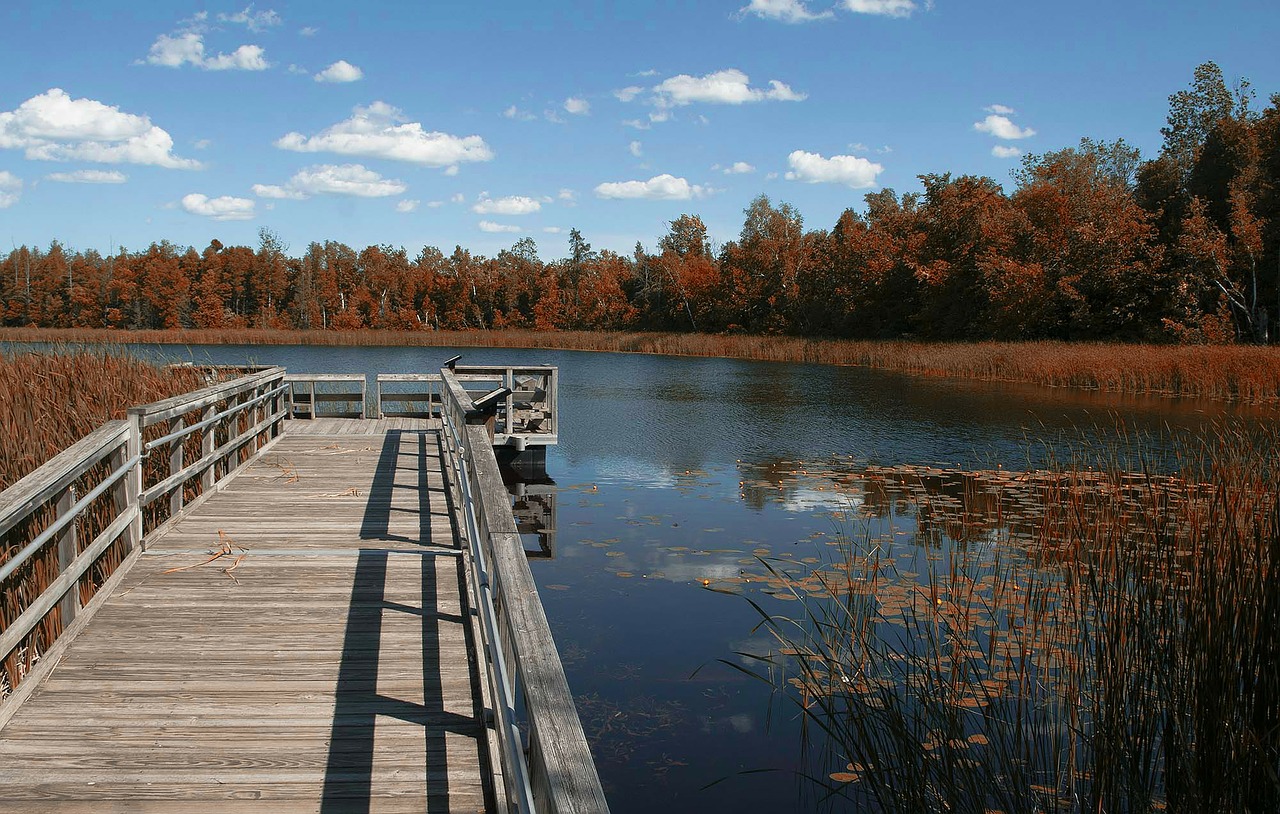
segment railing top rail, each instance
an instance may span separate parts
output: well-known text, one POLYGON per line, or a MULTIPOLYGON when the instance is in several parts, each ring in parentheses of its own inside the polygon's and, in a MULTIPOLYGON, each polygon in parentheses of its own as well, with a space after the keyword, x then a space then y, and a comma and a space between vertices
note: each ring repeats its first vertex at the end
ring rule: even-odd
POLYGON ((75 443, 0 493, 0 534, 6 533, 38 507, 58 494, 121 444, 128 432, 128 421, 118 420, 108 422, 75 443))
POLYGON ((454 371, 460 373, 472 373, 476 372, 491 373, 498 373, 510 370, 517 372, 536 372, 543 373, 553 371, 557 369, 555 365, 537 365, 533 364, 507 365, 484 365, 456 364, 454 371))
POLYGON ((139 416, 144 427, 214 404, 230 396, 275 378, 281 378, 286 370, 282 367, 272 367, 224 382, 217 383, 204 388, 149 404, 129 408, 129 414, 139 416))
POLYGON ((300 373, 290 373, 285 375, 284 379, 288 382, 364 382, 366 378, 364 373, 352 374, 322 374, 300 373))
POLYGON ((441 380, 441 375, 438 373, 381 373, 377 375, 377 382, 436 382, 441 380))

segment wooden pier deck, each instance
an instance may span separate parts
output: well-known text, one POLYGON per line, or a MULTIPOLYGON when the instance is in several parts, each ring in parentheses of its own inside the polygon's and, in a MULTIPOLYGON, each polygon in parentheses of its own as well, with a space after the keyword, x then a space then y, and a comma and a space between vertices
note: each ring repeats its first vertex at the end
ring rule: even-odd
POLYGON ((437 420, 319 420, 287 422, 288 430, 261 456, 147 544, 146 550, 61 656, 60 662, 0 732, 0 811, 43 812, 465 812, 493 810, 495 780, 484 713, 483 678, 467 596, 464 566, 445 483, 437 420), (202 565, 226 543, 231 553, 202 565))

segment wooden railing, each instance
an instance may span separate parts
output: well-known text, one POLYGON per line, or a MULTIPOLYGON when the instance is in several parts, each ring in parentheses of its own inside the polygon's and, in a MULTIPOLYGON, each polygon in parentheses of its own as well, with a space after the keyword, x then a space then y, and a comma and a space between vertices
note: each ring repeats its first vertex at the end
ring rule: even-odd
POLYGON ((503 386, 511 391, 501 402, 496 417, 493 443, 498 446, 544 446, 558 444, 558 367, 545 365, 509 366, 457 365, 452 371, 457 381, 463 383, 469 393, 478 394, 503 386))
POLYGON ((335 417, 366 418, 366 378, 364 374, 290 374, 284 377, 290 388, 289 403, 291 416, 302 418, 335 417), (331 405, 330 409, 322 412, 320 408, 321 403, 331 405), (358 385, 358 390, 352 389, 350 385, 358 385))
POLYGON ((376 392, 375 411, 379 418, 394 417, 433 418, 440 414, 442 399, 439 373, 409 373, 407 374, 378 374, 376 378, 376 392), (413 390, 403 390, 393 385, 413 385, 413 390), (391 405, 400 405, 400 409, 393 409, 391 405))
POLYGON ((472 397, 463 387, 464 372, 442 370, 444 442, 452 485, 460 496, 470 554, 471 587, 486 644, 487 670, 508 806, 518 812, 606 812, 608 807, 526 557, 493 449, 495 416, 475 410, 472 397), (522 708, 525 720, 523 728, 518 709, 522 708))
POLYGON ((0 493, 0 555, 9 554, 0 565, 0 691, 0 727, 38 683, 30 679, 55 659, 75 625, 82 623, 125 571, 120 567, 143 550, 147 536, 175 518, 186 506, 207 496, 277 437, 286 414, 284 368, 271 368, 163 401, 130 409, 126 420, 110 421, 0 493))

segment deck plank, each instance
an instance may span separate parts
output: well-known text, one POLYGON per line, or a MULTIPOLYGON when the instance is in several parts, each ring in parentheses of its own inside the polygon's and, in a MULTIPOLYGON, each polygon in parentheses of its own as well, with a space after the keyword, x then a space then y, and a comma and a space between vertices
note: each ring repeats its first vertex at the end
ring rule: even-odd
POLYGON ((435 424, 421 420, 294 420, 274 448, 154 541, 42 685, 0 732, 0 812, 224 811, 320 812, 485 811, 493 796, 476 653, 469 639, 463 562, 448 509, 435 424), (225 542, 233 553, 205 563, 225 542))

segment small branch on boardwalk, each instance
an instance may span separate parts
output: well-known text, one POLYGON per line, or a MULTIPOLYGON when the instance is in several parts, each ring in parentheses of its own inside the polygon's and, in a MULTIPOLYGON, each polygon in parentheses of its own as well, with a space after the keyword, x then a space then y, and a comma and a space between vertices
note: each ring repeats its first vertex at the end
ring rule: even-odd
POLYGON ((234 582, 239 585, 238 580, 231 572, 239 566, 247 554, 248 549, 236 543, 227 536, 223 530, 218 531, 220 547, 207 559, 198 563, 173 568, 160 572, 165 575, 201 567, 224 557, 233 555, 238 548, 242 553, 238 555, 231 566, 222 569, 222 573, 228 576, 234 582))

